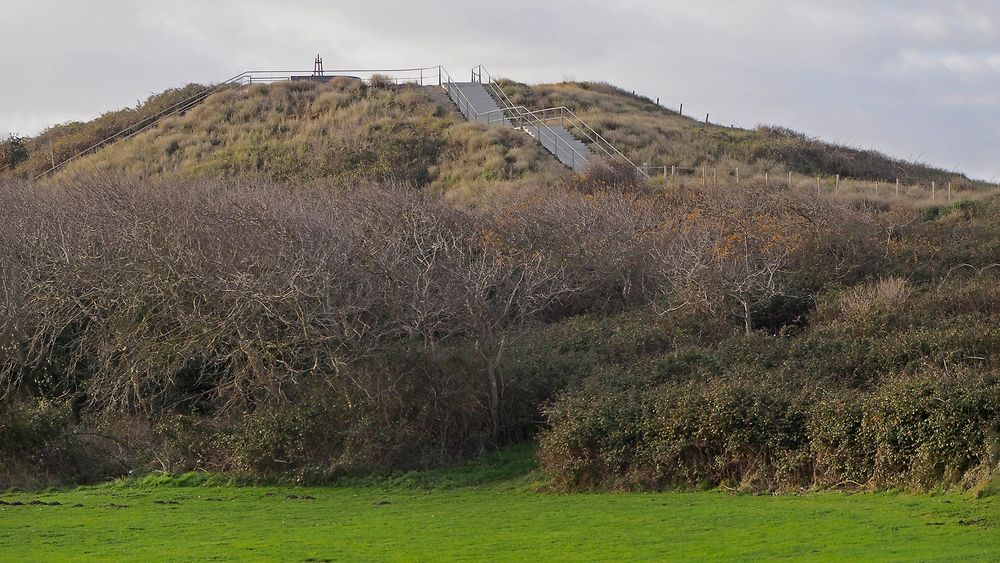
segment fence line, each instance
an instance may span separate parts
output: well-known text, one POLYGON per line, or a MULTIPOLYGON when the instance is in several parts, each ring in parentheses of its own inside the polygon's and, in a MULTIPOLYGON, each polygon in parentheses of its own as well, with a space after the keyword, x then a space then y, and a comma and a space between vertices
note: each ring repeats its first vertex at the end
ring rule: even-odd
POLYGON ((761 182, 766 186, 785 187, 793 188, 807 186, 814 187, 817 194, 871 193, 876 197, 909 197, 917 195, 935 202, 950 203, 954 201, 958 192, 978 191, 976 182, 959 182, 949 181, 940 185, 936 181, 922 182, 906 182, 898 178, 893 181, 847 177, 837 174, 821 175, 806 175, 788 171, 786 175, 772 176, 770 171, 750 171, 740 166, 724 167, 704 165, 700 166, 644 166, 643 170, 647 172, 650 179, 669 186, 692 185, 715 188, 730 185, 737 187, 748 183, 761 182))

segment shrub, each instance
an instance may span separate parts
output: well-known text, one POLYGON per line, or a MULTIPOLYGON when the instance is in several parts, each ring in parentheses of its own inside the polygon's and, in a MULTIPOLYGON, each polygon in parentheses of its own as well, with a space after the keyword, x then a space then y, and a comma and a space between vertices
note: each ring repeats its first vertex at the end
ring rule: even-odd
POLYGON ((902 309, 913 294, 913 289, 906 280, 896 277, 891 277, 858 286, 847 291, 839 301, 839 312, 846 321, 867 324, 875 323, 880 319, 893 314, 902 309))
POLYGON ((391 76, 383 74, 373 74, 367 83, 373 88, 378 89, 387 89, 393 87, 395 84, 395 80, 391 76))
POLYGON ((596 375, 549 406, 546 412, 553 427, 542 436, 539 454, 542 467, 559 489, 723 486, 756 491, 797 489, 803 487, 902 488, 920 490, 941 486, 968 484, 968 476, 993 472, 1000 457, 1000 384, 997 376, 964 372, 955 378, 939 373, 893 377, 869 392, 847 389, 804 392, 794 383, 767 376, 747 379, 736 374, 682 383, 641 384, 615 388, 596 375))
POLYGON ((664 383, 651 388, 610 389, 595 382, 565 396, 547 410, 553 429, 542 436, 539 455, 543 468, 557 487, 570 489, 602 487, 655 489, 670 486, 724 485, 752 490, 762 490, 801 482, 807 459, 798 453, 805 444, 805 416, 790 399, 755 385, 715 379, 684 383, 664 383))

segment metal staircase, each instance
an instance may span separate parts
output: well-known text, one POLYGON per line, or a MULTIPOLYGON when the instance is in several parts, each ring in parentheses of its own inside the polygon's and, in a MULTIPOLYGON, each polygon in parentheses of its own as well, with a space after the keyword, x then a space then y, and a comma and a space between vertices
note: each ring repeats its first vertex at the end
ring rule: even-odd
POLYGON ((538 141, 561 162, 579 173, 585 170, 592 154, 588 147, 563 126, 555 125, 548 126, 544 130, 542 125, 525 125, 520 128, 538 141))
POLYGON ((551 125, 512 105, 505 94, 500 95, 492 94, 480 80, 476 80, 477 76, 474 72, 472 82, 454 82, 449 75, 442 85, 468 121, 493 126, 512 127, 523 131, 537 140, 562 163, 578 172, 585 170, 591 155, 589 148, 573 136, 570 131, 559 125, 551 125))
POLYGON ((493 98, 479 82, 449 82, 444 86, 452 100, 456 103, 463 114, 470 122, 483 123, 490 126, 498 126, 511 127, 511 121, 505 114, 493 98))
POLYGON ((641 176, 648 178, 648 174, 568 108, 560 107, 533 110, 514 104, 498 82, 480 65, 473 69, 471 82, 454 82, 446 72, 447 81, 442 80, 442 85, 467 119, 471 122, 483 123, 489 126, 506 126, 522 130, 537 140, 563 164, 578 172, 584 171, 595 153, 612 161, 632 168, 641 176))

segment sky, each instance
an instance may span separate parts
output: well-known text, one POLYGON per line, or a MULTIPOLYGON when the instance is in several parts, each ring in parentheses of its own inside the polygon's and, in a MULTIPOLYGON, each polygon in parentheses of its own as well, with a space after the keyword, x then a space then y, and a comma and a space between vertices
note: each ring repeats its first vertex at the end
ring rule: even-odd
POLYGON ((685 114, 710 115, 713 122, 749 127, 764 124, 785 126, 825 140, 867 148, 969 174, 977 179, 1000 180, 1000 1, 713 0, 507 0, 503 2, 386 0, 166 0, 0 0, 0 133, 34 134, 51 124, 92 118, 105 111, 131 106, 157 92, 191 82, 218 83, 246 69, 311 68, 314 55, 321 53, 327 68, 392 68, 443 65, 458 78, 480 63, 497 75, 528 83, 580 80, 606 81, 674 106, 684 102, 685 114))

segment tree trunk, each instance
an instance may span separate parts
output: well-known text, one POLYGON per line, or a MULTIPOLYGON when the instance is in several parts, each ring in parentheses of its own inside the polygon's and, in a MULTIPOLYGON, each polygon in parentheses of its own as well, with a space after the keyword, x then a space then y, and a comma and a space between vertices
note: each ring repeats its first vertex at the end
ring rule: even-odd
POLYGON ((745 333, 747 336, 751 335, 753 330, 751 316, 750 305, 749 301, 745 300, 741 300, 741 305, 742 303, 744 309, 745 333))
POLYGON ((500 402, 498 376, 498 371, 496 361, 487 358, 487 372, 490 388, 490 411, 492 423, 492 435, 494 444, 498 443, 500 435, 500 402))

